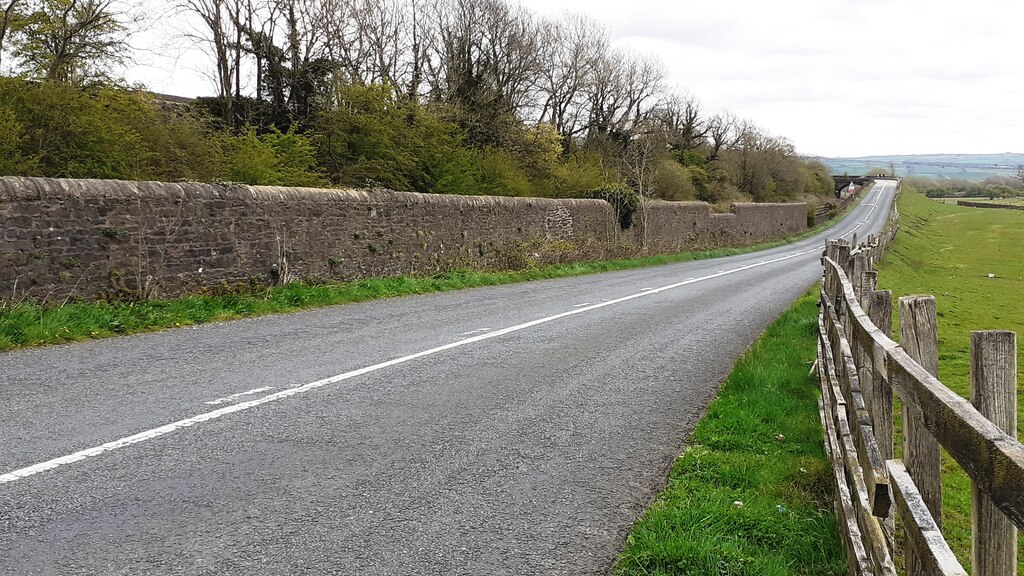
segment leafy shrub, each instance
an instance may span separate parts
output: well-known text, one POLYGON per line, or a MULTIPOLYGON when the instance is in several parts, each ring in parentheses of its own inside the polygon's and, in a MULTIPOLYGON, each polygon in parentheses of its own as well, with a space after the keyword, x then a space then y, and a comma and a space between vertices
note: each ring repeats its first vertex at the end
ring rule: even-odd
POLYGON ((697 191, 694 185, 692 171, 701 171, 700 167, 688 168, 667 157, 658 161, 652 185, 652 195, 659 198, 672 201, 695 200, 697 191))
POLYGON ((23 131, 22 127, 11 110, 5 107, 0 107, 0 175, 30 174, 34 171, 31 161, 22 155, 22 145, 23 131))
POLYGON ((808 160, 800 166, 803 182, 803 188, 802 192, 806 195, 823 196, 831 196, 834 192, 834 183, 829 170, 822 162, 815 160, 808 160))
POLYGON ((620 184, 612 184, 586 193, 584 197, 604 200, 610 203, 614 207, 620 226, 623 230, 630 228, 633 224, 635 214, 639 208, 639 197, 635 191, 624 185, 620 184))
POLYGON ((82 88, 56 83, 35 83, 13 78, 0 78, 0 108, 7 111, 0 123, 18 128, 3 130, 8 133, 3 145, 18 147, 18 157, 31 160, 13 167, 5 165, 5 173, 57 177, 172 180, 177 179, 209 180, 215 177, 221 166, 221 154, 211 133, 201 119, 186 110, 172 111, 162 109, 145 94, 107 88, 82 88), (13 140, 11 134, 21 134, 13 140))
POLYGON ((295 133, 294 128, 284 133, 272 127, 267 133, 257 135, 254 129, 250 129, 239 136, 227 136, 222 139, 222 146, 225 152, 225 172, 227 180, 255 185, 298 186, 318 186, 325 185, 326 181, 316 170, 316 163, 313 148, 308 139, 300 134, 295 133))
POLYGON ((427 109, 384 86, 343 86, 336 91, 337 107, 321 114, 314 121, 312 135, 319 162, 330 180, 334 183, 361 186, 372 180, 387 188, 425 192, 451 192, 468 188, 474 180, 455 173, 470 169, 470 165, 461 146, 462 138, 455 125, 444 121, 427 109))

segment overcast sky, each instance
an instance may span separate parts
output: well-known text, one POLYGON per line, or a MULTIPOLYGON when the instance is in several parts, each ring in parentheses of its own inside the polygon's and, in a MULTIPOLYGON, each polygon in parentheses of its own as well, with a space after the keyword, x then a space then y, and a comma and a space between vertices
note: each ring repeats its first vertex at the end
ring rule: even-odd
MULTIPOLYGON (((615 44, 660 57, 669 68, 671 83, 701 99, 707 111, 729 110, 793 141, 801 153, 831 156, 858 156, 882 154, 1024 152, 1024 3, 1013 0, 976 0, 958 3, 947 0, 685 0, 523 0, 538 13, 555 16, 566 11, 586 13, 608 26, 615 44)), ((135 39, 137 65, 125 73, 129 80, 143 82, 155 91, 190 96, 213 93, 207 62, 177 38, 185 26, 172 14, 157 19, 153 31, 135 39)))

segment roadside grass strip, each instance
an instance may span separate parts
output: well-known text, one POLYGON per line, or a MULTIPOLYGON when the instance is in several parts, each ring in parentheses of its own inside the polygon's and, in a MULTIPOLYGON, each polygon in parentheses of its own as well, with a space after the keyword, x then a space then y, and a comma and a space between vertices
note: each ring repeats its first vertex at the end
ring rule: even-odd
MULTIPOLYGON (((879 289, 893 290, 894 316, 893 334, 898 334, 897 308, 899 295, 932 294, 936 298, 939 344, 939 380, 958 394, 969 399, 970 381, 969 337, 971 331, 992 329, 1016 331, 1018 335, 1018 414, 1024 413, 1024 259, 1024 211, 983 209, 954 206, 927 198, 905 185, 898 201, 901 228, 878 270, 879 289)), ((969 479, 959 466, 942 450, 943 534, 961 564, 969 570, 971 566, 971 492, 969 479)), ((1024 575, 1024 537, 1018 536, 1018 572, 1024 575)), ((1024 418, 1018 418, 1018 438, 1024 438, 1024 418)))
POLYGON ((832 502, 831 470, 824 454, 817 404, 818 388, 809 371, 816 353, 817 289, 802 297, 768 329, 736 365, 703 420, 695 428, 689 446, 673 465, 666 488, 633 528, 613 572, 616 576, 649 575, 740 575, 761 576, 846 574, 846 564, 832 502))
POLYGON ((365 279, 351 282, 314 284, 298 282, 238 294, 218 295, 198 295, 169 300, 151 300, 135 302, 70 302, 60 306, 39 305, 27 302, 15 303, 0 301, 0 351, 181 327, 228 320, 385 298, 582 275, 738 255, 786 245, 820 232, 841 220, 841 214, 828 223, 788 239, 744 247, 539 267, 518 271, 487 271, 460 270, 429 276, 407 276, 365 279))

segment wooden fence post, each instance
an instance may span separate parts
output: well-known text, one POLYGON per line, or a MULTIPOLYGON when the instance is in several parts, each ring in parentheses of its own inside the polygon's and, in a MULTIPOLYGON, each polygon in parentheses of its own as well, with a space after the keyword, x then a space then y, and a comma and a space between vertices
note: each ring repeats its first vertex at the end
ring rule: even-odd
MULTIPOLYGON (((858 368, 858 374, 864 401, 868 412, 872 420, 872 425, 876 421, 874 399, 875 393, 874 389, 875 361, 873 345, 865 346, 858 337, 850 342, 855 345, 856 360, 858 368)), ((874 290, 877 282, 877 273, 868 267, 861 273, 861 288, 859 302, 863 311, 871 318, 871 308, 874 290)), ((874 438, 877 444, 877 433, 874 438)))
POLYGON ((862 283, 860 302, 862 308, 866 314, 870 315, 870 311, 872 303, 872 296, 877 286, 877 281, 878 273, 868 267, 862 274, 862 283))
MULTIPOLYGON (((894 459, 894 412, 893 393, 888 374, 884 374, 885 366, 885 353, 882 347, 876 343, 870 352, 873 356, 871 397, 870 401, 876 441, 883 461, 894 459)), ((869 319, 887 337, 892 338, 892 292, 888 290, 879 291, 873 290, 870 294, 869 319)), ((895 515, 891 510, 889 516, 882 521, 882 528, 887 540, 890 550, 894 550, 895 532, 895 515)))
POLYGON ((845 243, 837 246, 837 251, 835 261, 838 265, 847 275, 848 278, 850 274, 849 264, 850 266, 850 255, 851 247, 845 243))
MULTIPOLYGON (((881 371, 885 369, 884 352, 878 345, 875 349, 870 352, 874 355, 872 382, 872 395, 871 400, 876 438, 882 458, 888 460, 894 458, 894 433, 893 394, 891 385, 888 380, 888 375, 883 375, 881 371)), ((873 324, 880 329, 885 336, 891 338, 892 332, 892 292, 888 290, 871 292, 870 318, 873 324)))
POLYGON ((863 273, 867 270, 866 263, 867 262, 866 255, 862 250, 854 258, 853 273, 850 279, 856 296, 859 303, 863 301, 862 291, 863 281, 863 273))
MULTIPOLYGON (((835 292, 833 277, 831 266, 825 265, 824 272, 824 286, 826 294, 831 301, 834 296, 835 292)), ((829 240, 826 245, 825 250, 825 257, 834 261, 836 260, 838 245, 835 240, 829 240)))
MULTIPOLYGON (((941 530, 941 473, 939 444, 926 428, 919 409, 910 406, 910 402, 904 401, 902 410, 903 424, 903 460, 928 509, 931 513, 936 526, 941 530)), ((906 353, 932 375, 938 378, 937 321, 935 297, 929 296, 908 296, 899 298, 900 344, 906 353)), ((907 576, 916 576, 924 574, 922 564, 909 547, 906 556, 907 576)))
MULTIPOLYGON (((971 333, 970 348, 971 363, 970 368, 970 400, 980 413, 1009 435, 1016 438, 1017 425, 1016 360, 1016 333, 1007 331, 976 331, 971 333)), ((1014 576, 1017 572, 1017 538, 1016 529, 1012 522, 992 504, 989 498, 972 483, 972 566, 974 576, 1014 576)))

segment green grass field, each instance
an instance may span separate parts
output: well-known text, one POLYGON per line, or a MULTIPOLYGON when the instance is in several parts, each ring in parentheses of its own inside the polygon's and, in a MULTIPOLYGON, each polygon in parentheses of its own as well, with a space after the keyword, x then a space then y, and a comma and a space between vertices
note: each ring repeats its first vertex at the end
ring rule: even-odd
MULTIPOLYGON (((905 187, 900 197, 901 229, 879 269, 879 287, 893 290, 894 298, 911 294, 931 294, 936 295, 939 331, 940 381, 966 398, 969 394, 969 335, 972 330, 997 329, 1013 330, 1018 333, 1018 404, 1024 407, 1024 284, 1024 211, 975 209, 948 205, 931 200, 905 187)), ((944 454, 943 493, 944 534, 965 568, 970 565, 970 484, 965 475, 949 457, 944 454)), ((1019 561, 1019 572, 1024 575, 1024 562, 1019 561)), ((1024 551, 1024 538, 1018 546, 1024 551)))
POLYGON ((863 174, 867 171, 878 168, 885 169, 892 165, 896 174, 902 177, 911 176, 940 180, 948 178, 958 180, 981 181, 993 176, 1015 177, 1017 166, 1024 162, 1024 154, 1002 153, 1000 154, 941 154, 874 156, 854 158, 820 158, 834 174, 863 174))
POLYGON ((832 504, 830 464, 825 459, 816 401, 818 394, 815 380, 808 372, 816 352, 817 310, 816 291, 802 298, 767 330, 749 352, 739 361, 692 436, 689 447, 675 463, 663 493, 634 526, 614 571, 617 576, 662 575, 740 575, 761 576, 846 574, 845 561, 832 504))

